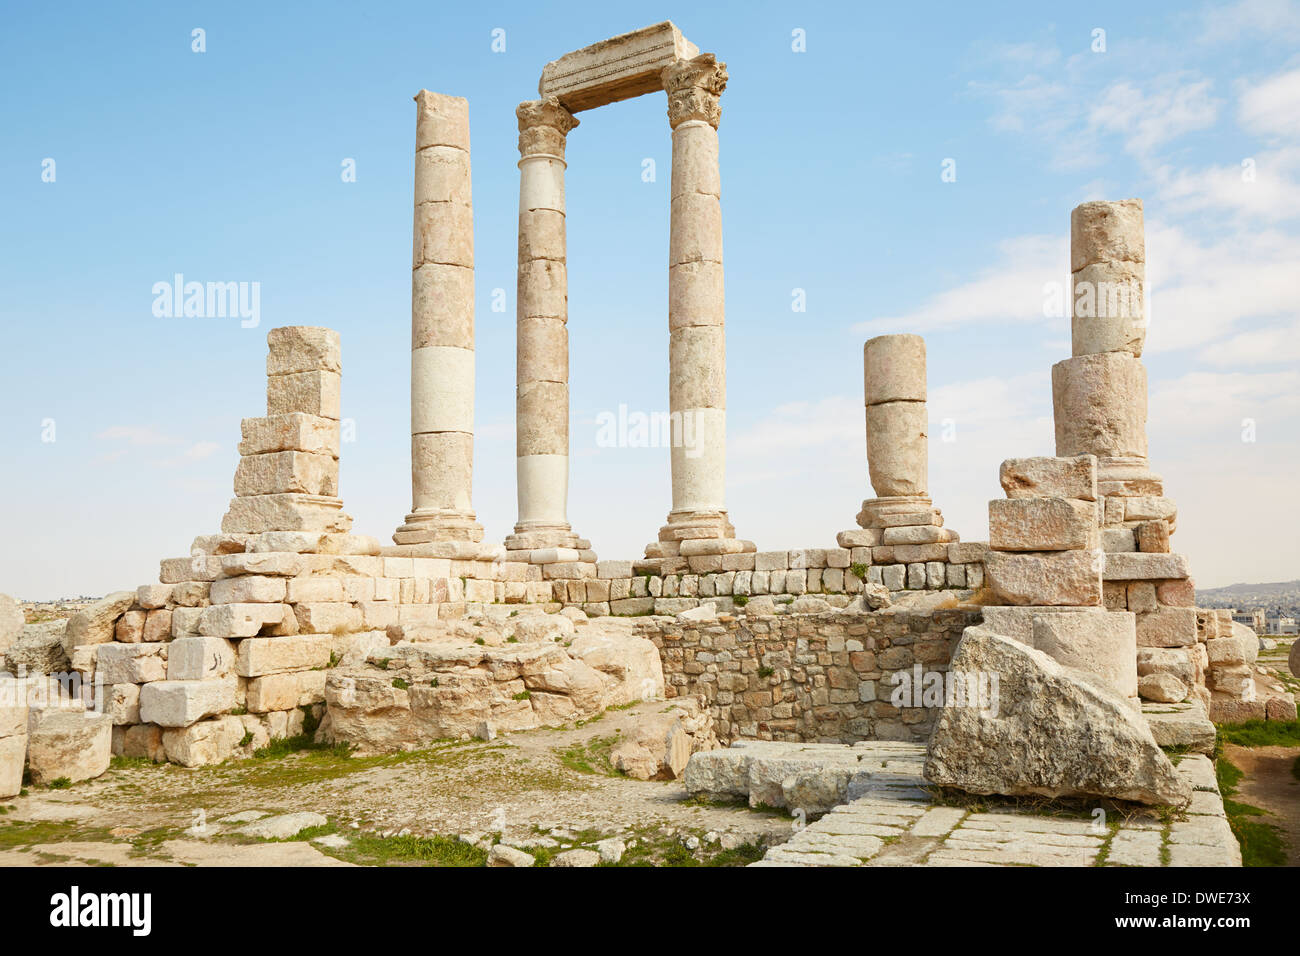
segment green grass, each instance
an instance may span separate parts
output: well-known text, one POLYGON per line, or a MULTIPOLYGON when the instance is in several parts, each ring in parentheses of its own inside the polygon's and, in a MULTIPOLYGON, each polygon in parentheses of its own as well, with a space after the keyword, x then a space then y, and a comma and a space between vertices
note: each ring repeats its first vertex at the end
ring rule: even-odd
POLYGON ((404 679, 399 677, 400 678, 394 678, 392 682, 392 686, 397 689, 406 690, 410 688, 410 683, 404 679))
POLYGON ((584 742, 580 741, 558 752, 559 760, 565 768, 582 773, 609 776, 625 776, 619 771, 615 770, 610 758, 610 752, 621 737, 617 731, 615 734, 605 737, 596 737, 584 742))
POLYGON ((1300 721, 1268 721, 1256 719, 1238 724, 1218 724, 1220 741, 1247 747, 1280 746, 1289 747, 1300 747, 1300 721))
POLYGON ((1262 809, 1230 798, 1235 795, 1244 773, 1223 755, 1216 762, 1216 775, 1227 818, 1241 848, 1243 867, 1286 866, 1286 855, 1285 844, 1278 829, 1271 825, 1248 818, 1267 815, 1262 809))
POLYGON ((745 595, 733 595, 732 598, 734 605, 738 607, 745 607, 749 602, 749 597, 745 595))
POLYGON ((72 786, 72 782, 70 778, 65 776, 61 776, 50 781, 47 786, 48 789, 55 790, 67 789, 72 786))
MULTIPOLYGON (((336 848, 317 846, 321 851, 349 862, 367 865, 412 865, 438 867, 481 867, 486 865, 487 851, 449 836, 418 837, 410 835, 386 837, 362 832, 351 833, 349 846, 336 848)), ((306 839, 305 834, 295 839, 306 839)))

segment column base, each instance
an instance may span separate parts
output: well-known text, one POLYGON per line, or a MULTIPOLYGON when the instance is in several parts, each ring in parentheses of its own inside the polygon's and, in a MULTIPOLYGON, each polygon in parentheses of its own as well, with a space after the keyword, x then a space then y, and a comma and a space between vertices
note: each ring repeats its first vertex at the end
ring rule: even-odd
POLYGON ((507 551, 499 545, 465 540, 439 540, 426 542, 398 544, 380 548, 380 555, 387 557, 441 558, 460 561, 499 562, 506 560, 507 551))
POLYGON ((942 512, 933 506, 931 498, 924 495, 894 496, 863 500, 862 509, 856 517, 859 527, 867 529, 910 526, 943 526, 942 512))
POLYGON ((578 579, 595 578, 597 557, 589 540, 580 538, 567 524, 526 523, 516 525, 515 533, 506 537, 505 542, 507 560, 523 562, 541 567, 543 579, 578 579))
POLYGON ((394 532, 393 539, 396 545, 421 544, 437 542, 456 542, 475 543, 482 542, 484 531, 473 512, 436 509, 418 509, 405 517, 405 523, 394 532))
POLYGON ((707 573, 723 571, 733 555, 752 554, 758 549, 752 541, 738 539, 725 511, 683 511, 669 513, 667 524, 660 529, 657 541, 646 546, 644 559, 634 564, 634 571, 641 573, 707 573))

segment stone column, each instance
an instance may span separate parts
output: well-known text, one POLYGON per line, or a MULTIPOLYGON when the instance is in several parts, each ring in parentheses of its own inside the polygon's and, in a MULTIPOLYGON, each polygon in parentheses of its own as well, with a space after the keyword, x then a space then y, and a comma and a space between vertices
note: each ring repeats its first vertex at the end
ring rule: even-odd
POLYGON ((712 554, 753 550, 746 542, 734 542, 735 532, 728 519, 725 501, 726 391, 723 266, 717 126, 720 120, 719 98, 728 81, 726 66, 709 53, 689 59, 679 59, 663 69, 661 76, 668 98, 668 114, 672 131, 672 164, 670 204, 669 302, 670 349, 669 400, 673 442, 671 450, 672 508, 657 543, 646 548, 649 559, 680 555, 681 540, 718 539, 712 554))
POLYGON ((586 550, 590 546, 573 532, 567 518, 569 427, 566 243, 564 185, 566 136, 579 122, 555 97, 521 103, 517 109, 520 183, 517 307, 517 460, 518 520, 505 545, 512 551, 561 548, 586 550))
POLYGON ((393 536, 398 545, 451 541, 480 542, 484 536, 471 504, 475 382, 473 240, 468 108, 467 100, 421 90, 417 95, 417 143, 414 185, 414 228, 412 290, 411 416, 413 511, 393 536))
POLYGON ((925 344, 922 337, 908 333, 875 337, 864 344, 864 395, 869 478, 877 497, 865 501, 857 522, 863 529, 912 524, 942 526, 942 520, 928 495, 928 421, 925 344), (884 515, 894 516, 889 522, 881 523, 884 515), (910 514, 915 520, 902 518, 910 514))

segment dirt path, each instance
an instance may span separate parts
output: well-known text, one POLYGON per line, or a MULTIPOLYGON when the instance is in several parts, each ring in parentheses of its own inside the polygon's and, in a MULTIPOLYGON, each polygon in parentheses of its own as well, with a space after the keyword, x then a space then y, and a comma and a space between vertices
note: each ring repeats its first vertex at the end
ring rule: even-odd
POLYGON ((745 808, 701 805, 691 801, 680 782, 643 782, 611 774, 604 756, 610 744, 637 716, 664 707, 662 700, 607 714, 583 726, 512 734, 490 742, 451 743, 420 752, 369 757, 345 757, 329 751, 312 751, 190 770, 167 764, 124 766, 66 790, 31 790, 0 809, 0 866, 50 863, 247 865, 336 864, 330 845, 319 843, 241 843, 230 840, 238 824, 221 825, 222 818, 249 811, 278 814, 308 810, 326 815, 337 833, 356 842, 365 835, 422 837, 501 834, 506 842, 574 845, 617 834, 674 842, 694 836, 710 846, 782 842, 792 834, 790 819, 745 808))
POLYGON ((1235 799, 1267 811, 1271 815, 1261 821, 1277 826, 1281 831, 1287 843, 1287 866, 1300 866, 1300 780, 1295 777, 1292 769, 1300 755, 1300 748, 1273 746, 1248 748, 1228 743, 1224 753, 1243 773, 1235 799))

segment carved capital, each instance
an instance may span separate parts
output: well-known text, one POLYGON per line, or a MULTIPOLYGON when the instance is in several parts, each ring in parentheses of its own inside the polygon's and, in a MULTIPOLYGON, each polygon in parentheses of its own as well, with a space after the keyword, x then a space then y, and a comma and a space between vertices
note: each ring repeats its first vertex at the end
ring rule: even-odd
POLYGON ((567 133, 579 124, 578 119, 562 106, 557 98, 553 96, 543 99, 523 102, 516 109, 519 132, 518 148, 522 157, 543 154, 557 155, 563 159, 567 133))
POLYGON ((718 62, 713 54, 706 53, 687 60, 678 60, 663 69, 661 77, 668 99, 668 114, 672 129, 689 120, 702 120, 717 128, 720 120, 719 98, 726 86, 728 79, 726 64, 718 62))

